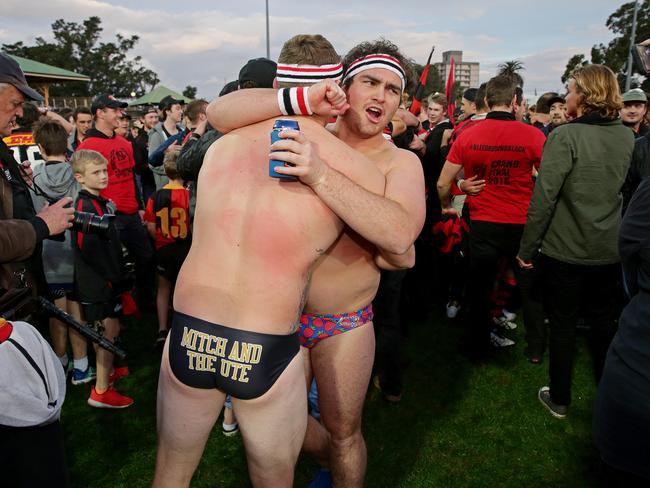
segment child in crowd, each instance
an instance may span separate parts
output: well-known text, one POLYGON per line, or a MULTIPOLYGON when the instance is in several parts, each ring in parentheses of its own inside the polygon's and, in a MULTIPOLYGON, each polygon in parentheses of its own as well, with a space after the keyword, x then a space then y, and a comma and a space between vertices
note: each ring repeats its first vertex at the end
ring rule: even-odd
POLYGON ((169 183, 152 195, 148 200, 144 217, 149 233, 155 241, 158 277, 158 285, 156 302, 159 328, 155 346, 163 346, 168 332, 168 320, 169 302, 173 287, 181 267, 190 249, 191 240, 189 204, 189 192, 184 186, 183 181, 178 174, 176 163, 179 152, 171 151, 165 155, 163 166, 166 175, 169 179, 169 183))
MULTIPOLYGON (((93 232, 83 233, 78 231, 74 232, 75 258, 75 290, 81 304, 84 318, 88 322, 97 324, 107 339, 114 342, 120 333, 121 293, 124 279, 123 274, 123 259, 122 248, 116 226, 111 222, 104 236, 93 232)), ((75 203, 75 210, 101 216, 114 213, 109 208, 109 201, 100 196, 101 191, 108 185, 107 161, 100 153, 90 150, 78 150, 73 156, 71 162, 75 178, 82 186, 75 203)), ((102 348, 96 348, 96 382, 87 401, 89 405, 101 408, 124 408, 133 404, 133 399, 117 392, 112 385, 114 381, 128 374, 126 367, 113 370, 113 354, 102 348)))
MULTIPOLYGON (((33 133, 34 139, 45 162, 34 168, 33 183, 34 191, 32 195, 35 209, 40 210, 46 203, 66 197, 75 199, 79 190, 79 185, 75 179, 70 163, 66 159, 68 133, 59 122, 45 119, 36 125, 33 133)), ((82 320, 79 304, 74 294, 73 278, 74 274, 74 254, 71 232, 66 232, 61 240, 46 239, 43 243, 43 269, 50 293, 56 306, 68 313, 77 320, 82 320)), ((53 348, 65 370, 69 372, 72 365, 72 383, 76 385, 91 382, 95 377, 95 370, 89 364, 87 354, 87 342, 80 333, 68 327, 55 318, 50 318, 50 332, 53 348), (73 363, 70 365, 66 349, 68 336, 72 347, 73 363)))

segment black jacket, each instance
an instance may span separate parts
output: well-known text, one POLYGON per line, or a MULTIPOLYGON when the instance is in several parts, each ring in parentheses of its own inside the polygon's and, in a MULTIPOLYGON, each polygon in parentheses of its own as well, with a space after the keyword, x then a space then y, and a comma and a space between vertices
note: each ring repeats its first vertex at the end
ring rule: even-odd
MULTIPOLYGON (((105 236, 93 233, 74 232, 75 262, 75 289, 81 303, 105 303, 118 296, 122 292, 123 274, 123 263, 122 246, 119 240, 119 234, 115 225, 112 221, 105 236)), ((90 193, 85 190, 81 190, 75 202, 75 210, 98 215, 104 215, 109 213, 107 207, 108 200, 90 193)))
POLYGON ((204 157, 212 143, 221 137, 221 133, 214 129, 209 129, 201 138, 197 139, 190 137, 183 147, 177 161, 177 169, 182 179, 186 181, 197 181, 199 172, 203 163, 204 157))
POLYGON ((650 176, 650 137, 647 135, 636 139, 630 167, 624 184, 622 189, 623 199, 623 211, 624 213, 633 195, 643 178, 650 176))

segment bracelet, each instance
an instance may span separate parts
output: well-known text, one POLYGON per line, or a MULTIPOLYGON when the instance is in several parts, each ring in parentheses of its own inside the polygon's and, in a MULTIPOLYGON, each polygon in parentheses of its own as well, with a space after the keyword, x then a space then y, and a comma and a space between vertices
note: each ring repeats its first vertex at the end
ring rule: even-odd
POLYGON ((278 91, 278 103, 280 110, 283 115, 312 115, 313 113, 308 100, 308 93, 309 87, 293 87, 291 88, 283 88, 278 91))
POLYGON ((461 185, 462 185, 462 182, 464 182, 464 179, 460 178, 462 179, 457 180, 456 184, 457 184, 458 189, 462 192, 464 192, 461 185))

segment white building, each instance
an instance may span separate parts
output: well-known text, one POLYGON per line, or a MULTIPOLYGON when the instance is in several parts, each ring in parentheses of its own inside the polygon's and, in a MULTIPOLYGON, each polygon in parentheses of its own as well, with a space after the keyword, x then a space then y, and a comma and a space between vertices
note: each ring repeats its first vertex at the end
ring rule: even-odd
POLYGON ((463 89, 472 88, 478 88, 479 84, 479 62, 463 62, 463 51, 447 51, 442 53, 442 62, 436 63, 432 65, 437 71, 445 84, 450 71, 452 57, 454 60, 455 67, 454 77, 455 81, 459 82, 463 89))

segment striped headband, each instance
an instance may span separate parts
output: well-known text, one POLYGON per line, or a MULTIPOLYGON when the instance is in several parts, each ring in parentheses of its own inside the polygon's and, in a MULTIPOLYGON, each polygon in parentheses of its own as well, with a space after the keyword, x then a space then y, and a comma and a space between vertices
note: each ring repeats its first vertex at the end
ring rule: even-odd
POLYGON ((396 74, 400 77, 402 84, 402 90, 404 90, 406 83, 406 74, 400 62, 395 58, 386 54, 371 54, 356 60, 350 64, 343 77, 343 81, 353 77, 363 71, 370 69, 379 68, 386 69, 396 74))
POLYGON ((340 80, 343 73, 343 68, 341 63, 335 64, 329 64, 317 66, 313 65, 287 64, 278 63, 277 67, 276 76, 278 82, 299 83, 316 83, 325 79, 329 79, 340 80))

